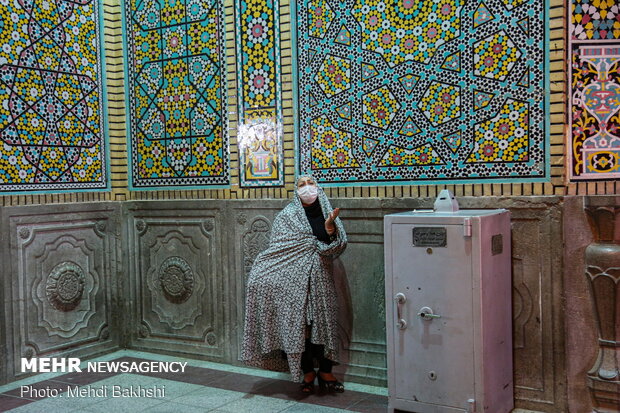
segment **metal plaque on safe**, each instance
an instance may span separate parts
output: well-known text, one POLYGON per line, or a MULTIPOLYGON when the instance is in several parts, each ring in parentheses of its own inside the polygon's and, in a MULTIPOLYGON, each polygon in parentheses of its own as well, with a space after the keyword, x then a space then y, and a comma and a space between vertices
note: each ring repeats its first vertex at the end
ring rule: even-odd
POLYGON ((447 243, 447 233, 445 227, 414 227, 413 230, 413 246, 420 247, 446 247, 447 243))

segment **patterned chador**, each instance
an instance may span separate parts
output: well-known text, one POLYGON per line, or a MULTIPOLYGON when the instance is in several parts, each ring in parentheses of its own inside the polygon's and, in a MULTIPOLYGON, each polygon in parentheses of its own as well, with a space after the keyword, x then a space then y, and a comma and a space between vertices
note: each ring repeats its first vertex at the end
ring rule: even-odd
POLYGON ((318 220, 322 225, 333 210, 323 190, 318 188, 317 198, 311 206, 304 207, 298 195, 299 188, 294 199, 275 217, 269 247, 257 256, 248 279, 245 315, 245 324, 241 358, 246 364, 275 371, 290 371, 293 380, 302 381, 302 355, 307 347, 307 342, 323 347, 324 357, 334 363, 338 363, 337 312, 336 293, 332 273, 332 261, 344 251, 347 243, 345 230, 339 218, 334 219, 336 232, 330 237, 325 234, 316 236, 317 226, 313 223, 318 220))

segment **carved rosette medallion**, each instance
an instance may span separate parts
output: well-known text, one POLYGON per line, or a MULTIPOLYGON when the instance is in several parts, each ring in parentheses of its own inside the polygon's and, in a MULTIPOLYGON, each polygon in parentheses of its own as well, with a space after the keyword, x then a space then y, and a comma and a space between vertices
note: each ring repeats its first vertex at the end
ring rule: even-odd
POLYGON ((244 225, 246 224, 248 219, 246 214, 244 213, 239 213, 237 216, 237 221, 239 225, 244 225))
POLYGON ((212 232, 215 228, 215 224, 213 220, 212 219, 208 219, 204 221, 203 222, 203 228, 204 228, 206 232, 212 232))
POLYGON ((139 337, 143 338, 147 338, 150 334, 148 327, 143 324, 141 324, 138 328, 138 333, 139 337))
POLYGON ((26 346, 25 349, 22 354, 22 357, 27 359, 29 360, 33 358, 35 356, 36 352, 31 346, 26 346))
POLYGON ((23 239, 25 240, 29 238, 30 236, 30 229, 28 228, 23 227, 19 229, 19 236, 23 239))
POLYGON ((142 315, 144 323, 148 321, 152 336, 169 333, 169 329, 180 330, 190 326, 194 326, 198 317, 203 314, 205 308, 204 293, 211 266, 209 256, 209 248, 204 245, 209 245, 210 235, 205 232, 204 221, 192 221, 190 226, 186 226, 175 221, 175 228, 164 233, 157 225, 153 225, 151 233, 145 235, 145 242, 149 243, 148 252, 148 260, 150 264, 146 272, 146 279, 145 292, 150 296, 147 303, 149 312, 142 315), (188 231, 186 236, 181 233, 182 228, 191 228, 192 225, 199 233, 188 231), (153 313, 157 315, 157 319, 153 319, 153 313), (168 327, 161 325, 165 323, 168 327))
POLYGON ((146 229, 147 225, 146 224, 143 220, 136 220, 135 225, 135 227, 138 232, 139 233, 143 233, 146 229))
POLYGON ((182 257, 168 257, 161 265, 159 271, 159 280, 165 298, 172 303, 179 304, 185 302, 192 295, 194 287, 194 277, 193 272, 189 264, 182 257))
POLYGON ((83 296, 85 280, 84 272, 80 266, 72 262, 63 262, 54 267, 50 274, 48 275, 45 288, 48 301, 55 309, 66 312, 74 310, 79 304, 83 296))

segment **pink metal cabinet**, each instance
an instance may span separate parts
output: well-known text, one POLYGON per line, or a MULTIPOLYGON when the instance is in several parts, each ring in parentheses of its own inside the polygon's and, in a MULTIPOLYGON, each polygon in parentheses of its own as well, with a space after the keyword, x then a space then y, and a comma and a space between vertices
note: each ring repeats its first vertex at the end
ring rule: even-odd
POLYGON ((513 401, 510 214, 505 210, 463 210, 452 212, 409 212, 385 216, 385 261, 389 412, 395 409, 420 413, 505 413, 513 409, 513 401))

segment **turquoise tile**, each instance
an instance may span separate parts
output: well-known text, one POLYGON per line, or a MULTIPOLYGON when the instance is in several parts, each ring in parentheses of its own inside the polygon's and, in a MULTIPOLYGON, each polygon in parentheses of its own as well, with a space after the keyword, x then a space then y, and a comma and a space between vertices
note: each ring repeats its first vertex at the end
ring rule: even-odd
POLYGON ((104 382, 110 388, 115 385, 124 387, 141 385, 146 388, 154 388, 163 389, 165 393, 163 397, 156 396, 156 398, 162 398, 168 401, 180 396, 197 390, 204 389, 204 386, 196 384, 182 382, 171 380, 132 374, 123 374, 118 376, 106 379, 107 380, 96 383, 100 383, 104 382))
POLYGON ((355 391, 359 392, 372 394, 384 396, 388 396, 388 389, 384 387, 379 387, 356 383, 347 382, 344 383, 346 390, 355 391))

